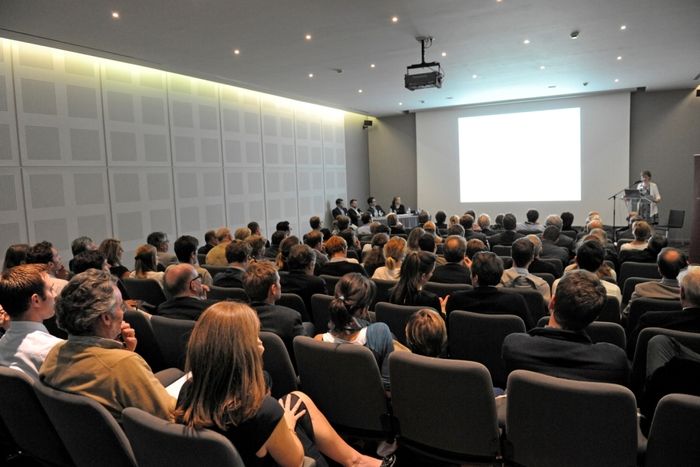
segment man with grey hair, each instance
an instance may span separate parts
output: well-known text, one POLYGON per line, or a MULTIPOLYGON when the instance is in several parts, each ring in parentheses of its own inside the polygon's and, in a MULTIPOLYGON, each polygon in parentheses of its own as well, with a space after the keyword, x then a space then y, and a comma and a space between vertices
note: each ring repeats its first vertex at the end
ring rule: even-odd
POLYGON ((73 277, 63 290, 56 306, 57 325, 68 333, 68 340, 55 346, 48 354, 39 372, 40 379, 45 384, 59 390, 89 397, 103 405, 119 421, 122 410, 127 407, 136 407, 166 420, 174 408, 175 402, 155 376, 148 365, 134 350, 137 343, 134 330, 123 319, 124 315, 122 297, 113 277, 107 272, 91 269, 73 277))
MULTIPOLYGON (((567 235, 559 235, 557 246, 564 247, 570 252, 572 257, 575 250, 575 243, 574 238, 570 237, 567 235)), ((558 227, 557 228, 560 234, 563 228, 563 220, 559 215, 555 214, 550 214, 546 219, 544 225, 545 229, 550 226, 558 227)))
POLYGON ((451 235, 446 240, 444 246, 443 254, 447 264, 436 267, 430 281, 441 283, 446 283, 471 284, 471 272, 465 259, 467 243, 464 237, 456 235, 451 235))
POLYGON ((203 284, 202 277, 192 264, 185 263, 171 266, 166 270, 163 278, 164 288, 170 298, 158 306, 158 314, 169 318, 197 320, 204 310, 214 303, 207 300, 207 295, 208 287, 203 284))
POLYGON ((541 256, 544 258, 554 258, 558 259, 562 262, 562 266, 565 267, 568 265, 570 258, 570 253, 568 249, 557 245, 561 236, 559 228, 552 225, 547 227, 546 227, 541 235, 542 247, 541 256))
POLYGON ((545 273, 552 274, 555 278, 559 276, 558 270, 553 264, 540 259, 542 243, 539 237, 535 234, 529 234, 525 237, 533 244, 533 254, 534 256, 532 261, 528 267, 529 273, 545 273))
POLYGON ((488 237, 497 233, 497 232, 491 229, 491 220, 489 215, 485 213, 481 213, 477 219, 477 223, 482 233, 488 237))

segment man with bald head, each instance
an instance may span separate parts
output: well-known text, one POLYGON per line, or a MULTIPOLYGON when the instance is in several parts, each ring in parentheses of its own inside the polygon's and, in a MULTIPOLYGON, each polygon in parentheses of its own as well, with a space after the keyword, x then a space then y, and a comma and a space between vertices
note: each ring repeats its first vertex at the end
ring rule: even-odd
POLYGON ((657 266, 662 279, 658 281, 654 281, 644 282, 636 285, 630 301, 640 298, 648 298, 672 300, 680 300, 680 286, 677 277, 681 270, 687 267, 687 259, 684 253, 675 248, 668 247, 662 249, 657 258, 657 266))
POLYGON ((196 270, 193 265, 185 263, 182 263, 168 267, 163 277, 164 289, 170 298, 158 306, 158 314, 170 318, 197 320, 204 310, 214 303, 206 300, 208 287, 202 283, 202 277, 196 270))
POLYGON ((443 254, 447 264, 436 267, 430 281, 441 283, 448 283, 471 284, 471 272, 465 259, 467 243, 464 237, 452 235, 446 239, 444 246, 443 254))

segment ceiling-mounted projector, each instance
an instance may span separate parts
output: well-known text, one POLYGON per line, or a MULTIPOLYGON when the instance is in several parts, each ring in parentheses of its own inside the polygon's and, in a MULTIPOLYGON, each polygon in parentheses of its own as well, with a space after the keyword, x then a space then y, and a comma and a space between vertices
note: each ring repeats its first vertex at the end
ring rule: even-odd
POLYGON ((425 49, 431 47, 433 38, 430 36, 419 36, 415 38, 421 43, 421 63, 407 66, 405 77, 405 88, 411 91, 426 88, 441 88, 444 75, 439 62, 425 62, 425 49))

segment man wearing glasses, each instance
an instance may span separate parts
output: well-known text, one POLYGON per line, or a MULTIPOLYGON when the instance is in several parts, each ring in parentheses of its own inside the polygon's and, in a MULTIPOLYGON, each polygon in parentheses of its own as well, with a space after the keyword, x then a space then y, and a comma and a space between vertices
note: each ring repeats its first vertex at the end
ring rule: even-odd
POLYGON ((159 305, 157 314, 171 318, 197 320, 203 311, 215 302, 207 301, 207 295, 208 287, 202 283, 202 277, 192 265, 187 263, 182 263, 168 267, 165 272, 163 280, 166 293, 171 298, 159 305))

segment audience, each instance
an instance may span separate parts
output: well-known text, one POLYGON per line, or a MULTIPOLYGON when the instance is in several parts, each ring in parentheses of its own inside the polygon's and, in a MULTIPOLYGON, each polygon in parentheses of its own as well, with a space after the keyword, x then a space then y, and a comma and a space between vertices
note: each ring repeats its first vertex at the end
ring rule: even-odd
POLYGON ((340 236, 334 235, 325 244, 325 250, 329 257, 329 261, 319 269, 319 274, 334 276, 339 277, 351 272, 356 272, 361 274, 367 276, 367 272, 356 259, 347 257, 347 241, 340 236))
POLYGON ((327 294, 326 282, 321 278, 314 275, 316 259, 314 252, 308 245, 298 244, 291 247, 287 261, 288 273, 280 276, 280 279, 283 293, 291 293, 299 295, 302 299, 306 308, 307 313, 311 313, 311 297, 315 294, 327 294))
POLYGON ((129 276, 130 272, 121 262, 124 251, 119 240, 113 238, 109 238, 102 241, 97 250, 104 255, 109 266, 110 273, 117 279, 123 279, 129 276))
POLYGON ((30 247, 27 252, 26 260, 26 264, 42 264, 46 266, 46 271, 55 294, 59 295, 66 283, 67 271, 62 263, 61 258, 56 249, 49 241, 42 241, 30 247))
POLYGON ((76 255, 73 259, 73 271, 76 275, 89 269, 94 269, 103 270, 110 273, 110 269, 105 257, 99 251, 93 250, 86 250, 76 255))
POLYGON ((288 271, 288 267, 287 263, 291 249, 295 246, 301 244, 299 238, 295 236, 288 236, 284 238, 280 244, 275 262, 276 266, 279 271, 288 271))
POLYGON ((431 357, 444 357, 447 349, 447 332, 445 322, 438 312, 431 309, 421 309, 413 314, 406 325, 405 332, 407 347, 415 354, 431 357))
POLYGON ((640 220, 633 223, 632 228, 633 241, 624 243, 620 246, 620 252, 627 250, 643 250, 647 248, 648 244, 648 240, 652 233, 650 225, 645 220, 640 220))
POLYGON ((401 266, 399 280, 396 286, 390 289, 390 302, 395 304, 402 305, 421 306, 430 307, 438 311, 444 311, 444 306, 447 301, 448 297, 441 299, 436 295, 429 291, 423 290, 423 288, 430 279, 435 268, 435 255, 427 252, 420 251, 416 252, 411 252, 407 254, 401 266))
MULTIPOLYGON (((390 280, 398 281, 401 266, 406 255, 407 241, 400 237, 396 236, 389 239, 383 248, 384 261, 385 265, 376 268, 372 276, 373 279, 390 280)), ((386 234, 377 234, 381 236, 386 234)))
POLYGON ((469 214, 464 214, 460 219, 460 224, 465 230, 464 236, 466 240, 474 239, 478 239, 487 244, 488 244, 487 236, 482 232, 478 232, 474 230, 474 217, 469 214))
POLYGON ((515 231, 517 223, 515 215, 509 213, 503 216, 503 229, 505 230, 490 237, 489 238, 489 243, 492 247, 495 245, 503 245, 510 246, 515 240, 524 236, 524 235, 515 231))
POLYGON ((586 327, 597 318, 605 303, 606 291, 597 277, 588 271, 571 271, 563 276, 549 305, 551 315, 547 327, 531 329, 527 334, 517 333, 508 335, 503 342, 502 355, 508 372, 518 369, 524 369, 570 379, 614 383, 624 385, 629 383, 630 365, 623 349, 611 343, 593 343, 585 331, 586 327))
POLYGON ((191 264, 195 268, 201 279, 201 281, 205 286, 210 287, 213 283, 212 277, 208 270, 202 267, 198 264, 197 253, 198 241, 195 237, 188 235, 183 235, 176 240, 174 244, 174 250, 177 258, 180 263, 184 263, 191 264))
MULTIPOLYGON (((599 241, 595 240, 586 240, 578 247, 574 261, 574 267, 568 270, 564 275, 564 277, 571 272, 578 270, 585 270, 597 274, 603 264, 605 252, 599 241)), ((614 283, 607 280, 602 280, 601 282, 608 296, 616 298, 620 304, 622 301, 622 295, 619 287, 614 283)), ((556 279, 552 286, 552 294, 554 295, 559 282, 564 279, 556 279)))
POLYGON ((243 288, 243 276, 250 262, 252 250, 248 241, 234 241, 227 244, 225 253, 227 262, 229 267, 224 271, 217 273, 213 279, 213 285, 218 287, 239 288, 243 288))
MULTIPOLYGON (((363 267, 369 275, 373 275, 376 269, 386 264, 383 250, 385 245, 389 240, 389 235, 385 233, 376 233, 372 238, 372 242, 364 247, 370 246, 363 253, 363 267)), ((393 237, 397 239, 401 237, 393 237)))
POLYGON ((0 278, 0 304, 11 320, 11 326, 0 339, 0 365, 21 371, 33 379, 38 381, 40 368, 50 350, 63 340, 51 335, 42 322, 54 316, 55 293, 44 265, 37 264, 17 265, 3 272, 0 278))
POLYGON ((147 243, 155 247, 157 252, 157 261, 159 270, 163 270, 172 264, 177 264, 177 258, 173 253, 168 253, 169 249, 169 241, 166 234, 163 232, 151 232, 147 238, 147 243))
POLYGON ((128 278, 147 279, 151 279, 156 280, 161 287, 163 287, 163 278, 164 272, 160 271, 157 271, 157 255, 156 248, 149 244, 145 244, 138 247, 135 254, 134 270, 129 274, 128 278))
MULTIPOLYGON (((444 243, 443 254, 446 264, 436 267, 430 281, 441 283, 471 284, 471 275, 469 267, 467 267, 466 254, 467 243, 463 236, 454 235, 450 235, 444 243)), ((481 241, 474 239, 474 241, 481 241)))
POLYGON ((221 227, 216 230, 217 243, 207 254, 205 260, 205 264, 213 266, 226 266, 227 264, 225 253, 227 245, 233 241, 233 237, 231 231, 228 227, 221 227))
POLYGON ((181 263, 168 267, 165 272, 163 281, 166 293, 170 298, 158 306, 158 314, 169 318, 182 319, 197 320, 204 310, 213 303, 207 301, 207 295, 208 287, 203 284, 202 277, 191 263, 181 263))
POLYGON ((529 209, 526 214, 526 218, 527 220, 523 223, 517 225, 517 230, 521 233, 539 233, 543 232, 544 228, 538 221, 539 217, 539 212, 534 209, 529 209))
MULTIPOLYGON (((541 235, 541 251, 540 256, 543 258, 553 258, 561 260, 562 267, 566 267, 569 263, 570 257, 570 251, 565 247, 559 245, 559 240, 564 236, 560 235, 560 231, 558 227, 553 225, 550 225, 545 228, 541 235)), ((569 238, 570 241, 573 246, 573 240, 569 238)))
POLYGON ((648 240, 646 248, 642 249, 643 250, 631 249, 625 250, 620 252, 619 259, 620 264, 627 261, 650 263, 655 262, 659 252, 664 248, 668 246, 668 241, 664 235, 658 234, 653 234, 648 240))
POLYGON ((530 273, 546 273, 550 274, 556 278, 560 276, 563 270, 563 266, 558 268, 553 264, 549 262, 540 260, 540 258, 542 247, 542 240, 534 234, 529 234, 525 237, 533 244, 533 259, 528 268, 530 273))
POLYGON ((218 240, 216 236, 216 232, 213 230, 208 230, 204 236, 205 244, 197 250, 197 253, 206 256, 211 249, 218 244, 218 240))
POLYGON ((513 266, 503 272, 499 285, 505 287, 519 287, 530 288, 538 291, 542 296, 546 305, 551 297, 550 288, 547 282, 543 279, 530 273, 528 268, 534 257, 534 245, 528 238, 519 238, 512 245, 512 250, 513 266))
POLYGON ((161 418, 168 419, 176 403, 151 371, 148 365, 134 350, 137 343, 134 331, 123 319, 124 314, 121 294, 116 286, 115 280, 109 273, 92 269, 74 276, 63 290, 55 308, 58 327, 68 332, 68 340, 54 346, 49 352, 38 374, 43 383, 56 389, 90 397, 104 406, 119 421, 122 410, 127 407, 136 407, 161 418))
POLYGON ((8 247, 6 251, 2 270, 3 272, 15 266, 26 263, 26 258, 29 248, 29 244, 13 244, 8 247))
MULTIPOLYGON (((71 250, 73 258, 82 252, 92 250, 96 250, 97 246, 91 238, 86 236, 81 236, 71 241, 71 250)), ((74 273, 76 272, 73 268, 73 259, 69 260, 69 270, 74 273)))

